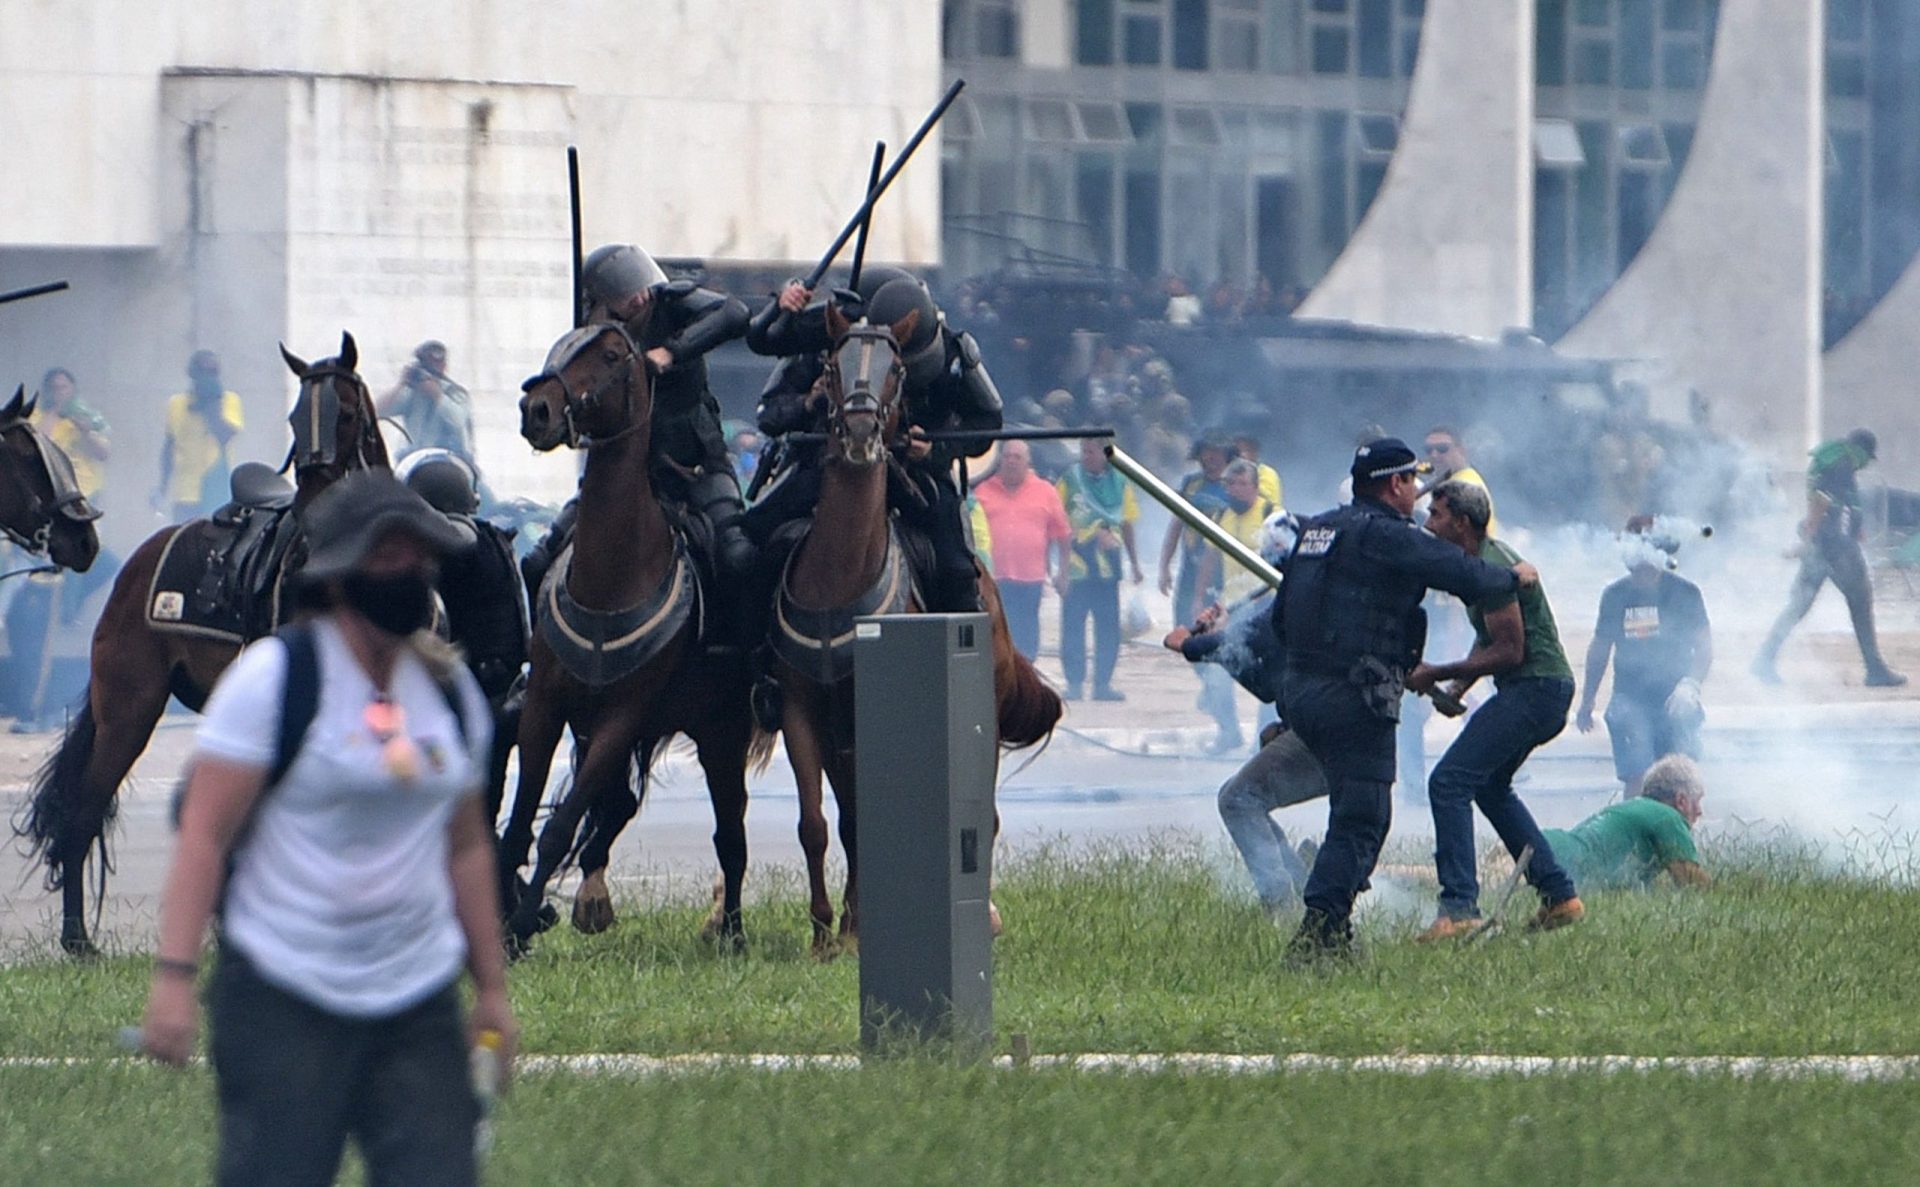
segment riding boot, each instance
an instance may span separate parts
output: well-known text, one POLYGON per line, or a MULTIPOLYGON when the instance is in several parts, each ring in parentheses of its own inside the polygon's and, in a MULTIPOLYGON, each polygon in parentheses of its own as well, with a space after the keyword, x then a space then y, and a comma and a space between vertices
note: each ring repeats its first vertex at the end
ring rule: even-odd
POLYGON ((716 637, 743 651, 751 647, 756 634, 751 592, 757 551, 743 528, 745 509, 736 476, 729 470, 706 471, 695 480, 690 492, 692 505, 709 522, 713 536, 715 570, 721 589, 717 602, 724 621, 723 630, 716 637))
POLYGON ((925 522, 928 535, 934 554, 934 589, 929 591, 930 610, 945 613, 972 613, 981 611, 977 568, 965 522, 965 505, 958 493, 945 483, 937 483, 935 501, 925 522))

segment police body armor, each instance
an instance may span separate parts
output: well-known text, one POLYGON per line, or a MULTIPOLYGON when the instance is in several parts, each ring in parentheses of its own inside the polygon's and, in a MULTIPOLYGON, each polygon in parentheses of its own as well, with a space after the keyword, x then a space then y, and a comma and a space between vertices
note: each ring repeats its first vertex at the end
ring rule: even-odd
POLYGON ((1286 570, 1276 626, 1286 642, 1288 672, 1349 681, 1359 687, 1370 709, 1380 718, 1397 722, 1406 673, 1418 662, 1424 646, 1426 619, 1420 604, 1427 588, 1420 580, 1386 563, 1385 550, 1391 546, 1383 534, 1408 530, 1407 522, 1387 511, 1356 502, 1304 522, 1286 570))

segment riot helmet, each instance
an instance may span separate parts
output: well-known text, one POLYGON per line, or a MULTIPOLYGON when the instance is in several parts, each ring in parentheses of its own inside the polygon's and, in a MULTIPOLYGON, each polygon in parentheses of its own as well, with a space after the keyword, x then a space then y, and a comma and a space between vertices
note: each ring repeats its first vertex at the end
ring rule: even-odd
POLYGON ((403 482, 430 505, 444 514, 472 515, 478 507, 477 475, 470 464, 456 453, 440 448, 415 450, 403 460, 396 474, 403 482))
POLYGON ((939 311, 925 287, 908 275, 888 281, 877 288, 867 303, 865 315, 869 323, 876 325, 891 325, 912 312, 918 312, 919 316, 908 341, 898 344, 903 357, 916 355, 937 339, 939 311))
POLYGON ((654 259, 640 248, 627 244, 608 244, 594 249, 583 262, 582 280, 589 306, 600 305, 616 312, 633 297, 668 282, 665 273, 654 259))
POLYGON ((902 269, 888 266, 862 267, 861 275, 855 289, 863 302, 870 304, 877 293, 883 286, 895 280, 904 280, 924 286, 916 277, 902 269))

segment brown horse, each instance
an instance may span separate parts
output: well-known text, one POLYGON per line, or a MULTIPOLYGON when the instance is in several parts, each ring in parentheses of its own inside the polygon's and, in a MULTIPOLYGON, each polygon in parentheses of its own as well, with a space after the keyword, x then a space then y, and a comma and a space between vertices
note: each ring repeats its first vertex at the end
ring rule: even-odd
POLYGON ((0 533, 28 552, 47 556, 53 565, 80 573, 89 570, 101 547, 94 524, 100 514, 81 492, 69 458, 32 423, 37 401, 25 398, 24 388, 19 388, 0 410, 0 533))
MULTIPOLYGON (((149 594, 157 571, 172 539, 205 523, 195 520, 161 529, 136 549, 118 576, 94 632, 91 651, 91 677, 84 704, 69 723, 60 746, 37 775, 29 804, 14 829, 47 868, 47 887, 62 892, 62 947, 73 956, 94 954, 84 915, 84 865, 97 847, 100 893, 110 866, 106 840, 119 786, 144 750, 171 694, 197 711, 242 644, 234 639, 170 630, 149 620, 149 594)), ((298 399, 289 417, 295 442, 290 460, 297 480, 296 511, 350 469, 390 468, 367 387, 355 371, 358 350, 350 334, 343 334, 339 356, 310 364, 280 348, 288 367, 300 380, 298 399)))
MULTIPOLYGON (((542 372, 524 384, 522 435, 539 451, 569 445, 586 450, 573 545, 556 560, 538 595, 529 682, 519 727, 520 781, 501 849, 504 883, 524 864, 533 836, 533 823, 563 726, 585 745, 572 788, 541 831, 535 869, 508 923, 513 942, 522 948, 539 929, 546 884, 570 857, 590 808, 625 787, 636 746, 649 753, 677 732, 693 739, 717 820, 714 841, 723 881, 703 934, 736 945, 742 939, 741 894, 746 865, 746 770, 771 750, 771 737, 755 730, 749 708, 749 671, 744 656, 709 653, 701 647, 703 598, 686 531, 676 525, 655 494, 649 467, 653 374, 634 338, 620 323, 596 323, 567 333, 551 349, 542 372)), ((575 907, 576 921, 595 931, 611 922, 611 905, 601 871, 590 871, 575 907)))
MULTIPOLYGON (((808 866, 814 954, 824 958, 857 943, 856 770, 850 641, 852 617, 867 613, 919 613, 925 609, 906 569, 902 539, 888 511, 888 477, 893 448, 901 439, 903 366, 897 344, 911 338, 917 311, 891 326, 849 323, 831 302, 826 315, 834 344, 821 381, 830 417, 821 491, 810 525, 788 563, 776 604, 775 642, 784 705, 782 727, 801 805, 800 838, 808 866), (831 782, 839 809, 839 829, 848 867, 838 945, 825 875, 828 832, 823 809, 822 772, 831 782)), ((981 598, 992 625, 998 742, 1017 749, 1047 738, 1062 714, 1062 701, 1013 647, 995 584, 983 571, 980 575, 981 598)))

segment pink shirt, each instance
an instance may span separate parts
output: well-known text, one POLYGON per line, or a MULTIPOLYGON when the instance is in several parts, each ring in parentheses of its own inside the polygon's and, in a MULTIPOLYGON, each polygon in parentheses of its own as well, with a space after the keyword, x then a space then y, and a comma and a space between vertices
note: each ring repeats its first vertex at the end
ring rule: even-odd
POLYGON ((991 531, 991 549, 994 575, 1001 581, 1040 582, 1048 579, 1047 554, 1049 541, 1068 541, 1072 532, 1060 497, 1054 485, 1030 474, 1017 488, 1009 488, 997 474, 972 489, 987 517, 991 531))

